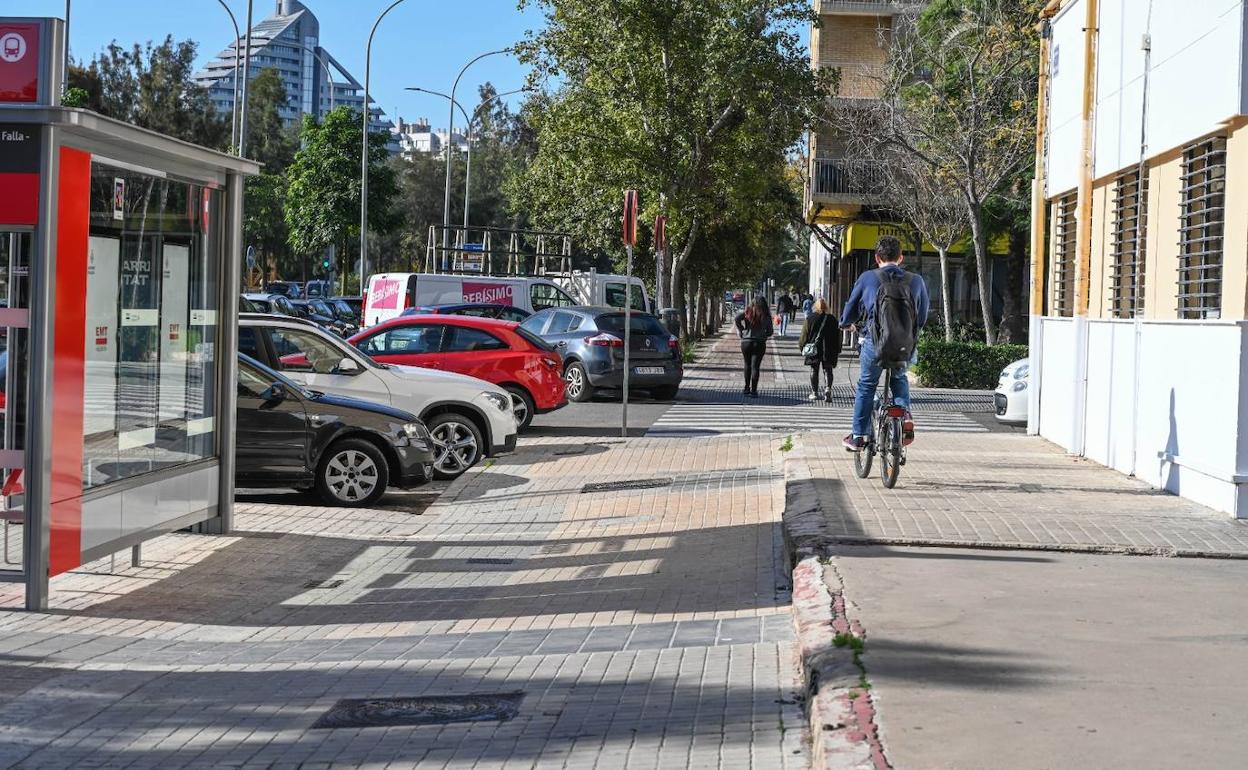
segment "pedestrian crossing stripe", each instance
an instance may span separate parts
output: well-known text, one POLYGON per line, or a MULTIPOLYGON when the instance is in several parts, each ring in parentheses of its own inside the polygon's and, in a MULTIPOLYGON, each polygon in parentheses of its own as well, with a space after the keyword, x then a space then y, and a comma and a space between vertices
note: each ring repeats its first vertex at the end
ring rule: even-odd
MULTIPOLYGON (((648 436, 679 436, 683 435, 783 433, 788 432, 848 432, 852 425, 852 409, 812 405, 772 407, 736 404, 677 404, 667 411, 647 432, 648 436)), ((916 415, 916 426, 919 431, 966 433, 989 432, 987 428, 964 414, 948 412, 931 412, 916 415)))

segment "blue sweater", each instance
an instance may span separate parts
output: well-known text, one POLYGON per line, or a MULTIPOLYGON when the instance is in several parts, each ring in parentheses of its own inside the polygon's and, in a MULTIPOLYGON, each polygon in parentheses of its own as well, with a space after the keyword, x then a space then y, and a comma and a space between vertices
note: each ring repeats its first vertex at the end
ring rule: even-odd
MULTIPOLYGON (((870 322, 875 310, 876 295, 880 287, 880 281, 875 270, 863 272, 857 280, 840 318, 840 327, 846 328, 853 324, 859 324, 859 333, 864 337, 869 337, 870 322), (865 318, 867 323, 860 323, 865 318)), ((911 291, 915 301, 918 327, 922 328, 927 321, 930 305, 929 295, 925 282, 919 274, 909 273, 911 280, 911 291)), ((907 274, 904 269, 896 265, 887 265, 883 269, 891 273, 907 274)))

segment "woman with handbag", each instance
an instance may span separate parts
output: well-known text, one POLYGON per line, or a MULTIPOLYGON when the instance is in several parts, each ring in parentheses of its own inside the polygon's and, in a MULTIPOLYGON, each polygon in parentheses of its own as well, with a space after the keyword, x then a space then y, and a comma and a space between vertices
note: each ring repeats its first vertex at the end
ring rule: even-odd
POLYGON ((752 397, 757 397, 762 362, 766 352, 766 340, 773 335, 772 315, 766 299, 759 295, 744 311, 736 316, 734 323, 741 339, 741 347, 744 360, 744 395, 752 397))
POLYGON ((822 396, 827 401, 832 401, 831 388, 834 370, 837 365, 842 346, 841 334, 837 319, 829 314, 827 300, 820 298, 814 303, 813 312, 806 317, 799 340, 799 347, 803 355, 805 363, 811 368, 811 393, 807 399, 811 401, 817 400, 822 396), (821 368, 826 376, 826 386, 821 395, 819 384, 821 368))

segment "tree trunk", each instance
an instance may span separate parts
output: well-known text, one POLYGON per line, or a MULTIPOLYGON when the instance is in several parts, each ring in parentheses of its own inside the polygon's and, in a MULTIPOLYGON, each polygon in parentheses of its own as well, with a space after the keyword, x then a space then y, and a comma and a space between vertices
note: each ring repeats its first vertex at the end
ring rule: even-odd
POLYGON ((951 295, 952 294, 949 280, 948 257, 948 250, 942 246, 938 246, 939 261, 941 276, 941 297, 943 321, 945 329, 944 334, 946 342, 953 342, 951 295))
POLYGON ((706 337, 706 322, 704 300, 703 284, 700 278, 697 283, 696 298, 696 303, 695 320, 697 331, 697 337, 700 339, 706 337))
POLYGON ((1026 330, 1024 311, 1025 276, 1027 261, 1027 246, 1025 234, 1013 228, 1009 235, 1009 252, 1006 262, 1006 277, 1002 319, 998 341, 1005 343, 1020 343, 1024 341, 1026 330))
POLYGON ((673 315, 677 321, 679 328, 675 331, 678 337, 683 340, 687 338, 690 330, 685 326, 685 309, 683 305, 683 274, 682 265, 674 260, 671 265, 669 289, 669 300, 670 306, 675 311, 673 315))
POLYGON ((983 224, 982 203, 974 202, 968 195, 967 203, 975 255, 976 268, 982 315, 985 328, 985 341, 989 346, 996 345, 996 332, 992 317, 992 289, 989 269, 986 239, 983 224))

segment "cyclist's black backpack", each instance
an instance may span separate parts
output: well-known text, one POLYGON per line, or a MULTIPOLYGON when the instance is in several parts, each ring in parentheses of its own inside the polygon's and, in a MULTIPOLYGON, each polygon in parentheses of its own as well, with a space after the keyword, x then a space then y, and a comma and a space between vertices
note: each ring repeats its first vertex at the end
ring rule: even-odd
POLYGON ((881 366, 889 368, 903 366, 913 357, 917 340, 917 314, 916 305, 911 289, 912 275, 908 273, 878 269, 876 273, 880 284, 876 296, 870 331, 876 357, 881 366))

